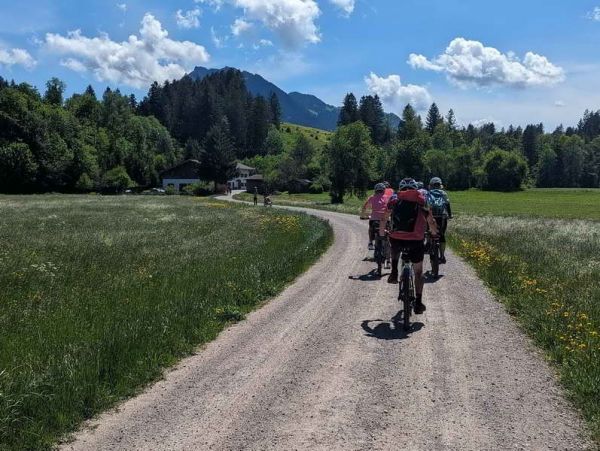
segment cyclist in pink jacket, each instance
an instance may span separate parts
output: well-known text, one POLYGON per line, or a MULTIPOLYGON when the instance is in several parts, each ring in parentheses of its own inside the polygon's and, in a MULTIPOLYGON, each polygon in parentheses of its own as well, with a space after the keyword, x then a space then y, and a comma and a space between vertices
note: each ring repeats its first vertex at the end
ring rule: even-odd
POLYGON ((383 220, 387 212, 387 206, 390 198, 386 192, 386 186, 382 183, 375 184, 375 193, 367 199, 362 208, 361 214, 361 218, 367 219, 366 213, 369 208, 372 211, 369 217, 369 240, 368 249, 373 251, 374 247, 373 242, 379 226, 379 221, 383 220))

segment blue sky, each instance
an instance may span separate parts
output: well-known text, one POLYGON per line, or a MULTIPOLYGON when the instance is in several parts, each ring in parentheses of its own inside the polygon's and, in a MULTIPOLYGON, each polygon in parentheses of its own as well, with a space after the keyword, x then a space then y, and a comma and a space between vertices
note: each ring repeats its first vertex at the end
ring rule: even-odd
POLYGON ((311 93, 332 104, 339 104, 348 90, 358 95, 378 92, 388 110, 399 113, 408 100, 422 109, 433 100, 444 110, 453 107, 460 122, 494 121, 501 126, 543 121, 547 127, 576 123, 585 108, 600 109, 600 0, 506 0, 502 2, 461 0, 173 0, 68 1, 64 0, 0 0, 0 75, 43 87, 46 80, 55 75, 67 82, 68 92, 81 91, 90 83, 100 92, 108 85, 143 97, 152 79, 175 78, 199 65, 211 67, 233 66, 259 73, 288 91, 311 93))

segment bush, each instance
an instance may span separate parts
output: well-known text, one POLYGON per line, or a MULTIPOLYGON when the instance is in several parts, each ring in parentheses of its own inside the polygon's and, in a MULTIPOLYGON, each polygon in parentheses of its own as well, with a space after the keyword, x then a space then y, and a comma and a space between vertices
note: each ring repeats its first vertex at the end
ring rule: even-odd
POLYGON ((212 190, 209 182, 199 182, 190 185, 186 185, 182 190, 182 194, 188 195, 199 196, 208 196, 212 194, 212 190))
POLYGON ((129 176, 126 170, 123 166, 118 166, 105 173, 105 174, 102 180, 102 187, 105 191, 117 193, 122 192, 128 188, 129 188, 135 185, 129 176))
POLYGON ((170 185, 165 188, 165 194, 168 195, 174 195, 178 194, 174 186, 170 185))
POLYGON ((83 192, 87 192, 93 190, 94 186, 94 182, 93 181, 87 173, 86 173, 81 174, 81 175, 76 183, 76 189, 83 192))
POLYGON ((323 193, 324 190, 323 185, 316 181, 311 184, 309 188, 309 192, 313 194, 319 194, 323 193))
POLYGON ((500 191, 512 191, 519 190, 527 177, 528 171, 527 163, 523 157, 513 152, 509 152, 500 150, 490 151, 485 157, 483 164, 483 188, 487 190, 500 191))

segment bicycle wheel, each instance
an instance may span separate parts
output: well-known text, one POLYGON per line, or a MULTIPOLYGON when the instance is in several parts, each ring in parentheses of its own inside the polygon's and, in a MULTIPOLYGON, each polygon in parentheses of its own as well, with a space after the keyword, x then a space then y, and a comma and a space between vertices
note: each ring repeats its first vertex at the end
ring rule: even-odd
POLYGON ((402 300, 403 304, 403 324, 404 330, 410 330, 410 318, 412 311, 412 306, 410 284, 410 275, 406 268, 403 272, 401 281, 400 290, 400 296, 402 300))
POLYGON ((430 254, 430 258, 432 275, 437 278, 439 275, 439 245, 438 243, 434 243, 431 250, 430 254))

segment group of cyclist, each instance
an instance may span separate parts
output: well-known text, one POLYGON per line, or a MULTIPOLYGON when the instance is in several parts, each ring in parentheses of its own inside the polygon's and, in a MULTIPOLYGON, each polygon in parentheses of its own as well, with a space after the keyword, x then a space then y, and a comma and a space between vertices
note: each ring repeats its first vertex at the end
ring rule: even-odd
POLYGON ((400 182, 398 192, 394 192, 388 182, 378 183, 375 187, 375 193, 367 199, 362 209, 361 217, 365 217, 366 212, 370 209, 371 213, 369 217, 369 250, 374 250, 374 242, 377 234, 381 237, 388 237, 391 250, 391 272, 388 278, 388 283, 398 284, 398 265, 402 251, 406 254, 413 265, 416 298, 414 308, 415 314, 421 314, 427 309, 422 300, 422 295, 424 283, 423 272, 423 263, 425 252, 425 236, 428 231, 431 236, 439 238, 440 244, 440 263, 445 263, 445 234, 448 220, 452 215, 449 198, 443 187, 442 180, 438 177, 432 177, 427 190, 422 183, 410 178, 405 178, 400 182))

